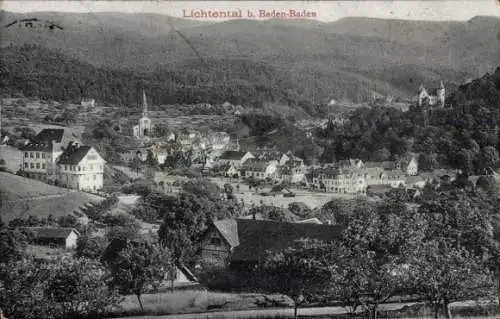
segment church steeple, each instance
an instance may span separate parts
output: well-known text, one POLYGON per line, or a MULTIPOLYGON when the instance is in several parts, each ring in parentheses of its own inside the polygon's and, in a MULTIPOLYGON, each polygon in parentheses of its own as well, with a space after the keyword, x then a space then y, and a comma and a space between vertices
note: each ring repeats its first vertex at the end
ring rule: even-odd
POLYGON ((143 117, 147 117, 148 109, 147 101, 145 92, 143 89, 143 117))

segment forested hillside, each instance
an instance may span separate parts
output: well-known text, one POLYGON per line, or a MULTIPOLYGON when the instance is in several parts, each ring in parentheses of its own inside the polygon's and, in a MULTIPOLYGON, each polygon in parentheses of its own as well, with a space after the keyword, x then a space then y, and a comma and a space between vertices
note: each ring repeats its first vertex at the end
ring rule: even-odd
MULTIPOLYGON (((199 99, 214 101, 210 96, 214 91, 218 99, 229 100, 235 95, 245 102, 277 101, 298 103, 307 102, 308 106, 326 103, 332 99, 346 99, 356 102, 366 102, 373 91, 407 99, 415 95, 420 83, 433 87, 443 80, 449 88, 463 83, 466 79, 480 76, 500 64, 498 33, 500 22, 499 18, 477 17, 465 22, 438 22, 348 18, 333 22, 269 20, 265 21, 237 20, 214 23, 206 23, 157 15, 141 15, 114 13, 86 14, 34 13, 31 15, 57 22, 63 29, 50 31, 34 28, 9 27, 1 29, 2 46, 29 44, 38 44, 54 52, 96 67, 124 70, 140 77, 148 77, 147 81, 164 93, 167 87, 175 87, 169 92, 170 100, 182 100, 188 90, 199 91, 199 99), (243 99, 249 95, 257 97, 250 100, 243 99), (171 23, 177 28, 178 32, 171 30, 171 23)), ((3 11, 0 20, 5 25, 26 16, 3 11)), ((109 93, 93 93, 108 100, 109 93)), ((158 96, 158 102, 168 101, 163 97, 158 96)))
POLYGON ((33 45, 5 47, 0 54, 1 71, 0 76, 0 93, 9 95, 20 92, 27 96, 45 99, 78 101, 86 95, 103 102, 127 106, 136 106, 142 89, 146 90, 152 104, 197 103, 221 103, 228 101, 234 104, 261 106, 263 102, 271 101, 280 102, 290 105, 300 105, 306 108, 311 106, 312 102, 306 98, 311 92, 298 88, 298 83, 289 78, 289 74, 267 65, 255 63, 245 59, 213 59, 201 61, 194 59, 185 60, 183 64, 173 68, 167 68, 148 73, 143 73, 95 67, 42 47, 33 45))
POLYGON ((452 108, 428 110, 412 107, 407 113, 388 108, 357 109, 350 118, 350 124, 343 129, 339 129, 331 122, 325 130, 318 130, 317 135, 321 140, 320 144, 325 145, 325 151, 322 156, 322 160, 328 162, 337 159, 358 157, 364 160, 383 161, 403 156, 410 151, 420 153, 420 168, 424 170, 445 166, 460 169, 469 174, 477 174, 486 172, 492 164, 498 162, 500 114, 500 67, 492 74, 487 74, 481 78, 461 86, 449 97, 447 102, 452 108))

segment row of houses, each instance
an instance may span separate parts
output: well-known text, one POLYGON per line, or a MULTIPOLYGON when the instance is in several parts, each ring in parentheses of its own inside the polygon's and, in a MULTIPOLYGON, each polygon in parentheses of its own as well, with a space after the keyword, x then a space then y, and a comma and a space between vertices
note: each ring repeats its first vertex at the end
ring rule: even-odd
POLYGON ((64 129, 43 129, 28 143, 18 148, 22 153, 22 161, 20 169, 26 177, 32 178, 56 185, 80 190, 91 191, 96 191, 102 189, 105 161, 99 154, 94 147, 87 145, 82 145, 74 135, 64 129))
POLYGON ((283 153, 273 150, 259 150, 255 152, 227 151, 210 163, 210 167, 224 167, 226 176, 233 177, 242 177, 260 179, 269 179, 280 182, 303 183, 309 184, 316 188, 335 193, 364 193, 369 185, 389 185, 393 187, 405 186, 407 177, 418 175, 418 163, 416 155, 412 155, 407 158, 394 162, 364 162, 357 159, 343 160, 335 163, 319 166, 306 166, 303 160, 291 152, 283 153))

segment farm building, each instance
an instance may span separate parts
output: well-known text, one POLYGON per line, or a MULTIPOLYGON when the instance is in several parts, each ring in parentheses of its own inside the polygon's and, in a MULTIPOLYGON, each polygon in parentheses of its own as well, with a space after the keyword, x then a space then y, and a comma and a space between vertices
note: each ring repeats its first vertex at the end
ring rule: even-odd
POLYGON ((76 230, 72 228, 52 227, 25 227, 21 230, 26 233, 27 233, 31 243, 37 245, 56 247, 65 248, 67 249, 76 247, 77 240, 80 235, 76 230))
POLYGON ((224 268, 228 266, 239 268, 251 267, 260 261, 265 255, 267 251, 279 251, 288 247, 298 240, 303 239, 314 239, 326 241, 333 241, 338 239, 341 235, 341 227, 337 225, 324 225, 312 223, 300 223, 280 222, 264 220, 244 219, 228 219, 216 221, 206 230, 201 242, 201 250, 200 263, 203 268, 224 268))

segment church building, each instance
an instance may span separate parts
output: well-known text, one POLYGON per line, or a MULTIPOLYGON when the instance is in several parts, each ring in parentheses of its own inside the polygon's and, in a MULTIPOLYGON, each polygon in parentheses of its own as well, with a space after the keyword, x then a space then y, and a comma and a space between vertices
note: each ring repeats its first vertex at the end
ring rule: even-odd
POLYGON ((133 134, 135 138, 142 139, 147 138, 152 136, 152 124, 151 120, 148 116, 148 108, 145 91, 143 89, 143 112, 142 116, 139 120, 139 125, 135 125, 133 128, 133 134))
POLYGON ((445 88, 443 83, 441 80, 439 88, 435 88, 427 89, 423 87, 423 85, 420 86, 418 97, 418 106, 420 107, 425 106, 429 106, 444 107, 445 101, 445 88))

